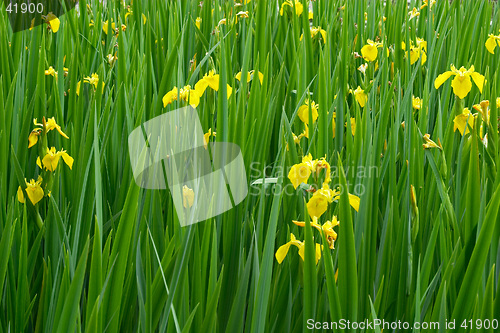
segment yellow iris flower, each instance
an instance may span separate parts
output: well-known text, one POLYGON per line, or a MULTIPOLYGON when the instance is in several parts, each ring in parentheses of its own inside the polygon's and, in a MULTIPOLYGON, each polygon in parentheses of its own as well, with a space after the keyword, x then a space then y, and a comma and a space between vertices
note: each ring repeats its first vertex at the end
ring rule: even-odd
POLYGON ((452 82, 453 91, 455 95, 461 99, 465 98, 470 91, 472 87, 471 78, 479 89, 481 93, 485 82, 485 77, 479 73, 475 72, 473 64, 468 70, 462 66, 458 71, 454 65, 451 65, 451 70, 439 75, 435 80, 434 84, 436 89, 437 89, 449 78, 454 74, 455 77, 452 82))
MULTIPOLYGON (((42 178, 39 176, 36 182, 32 179, 29 183, 25 180, 26 184, 26 193, 33 205, 35 205, 44 197, 44 193, 42 187, 41 189, 42 178)), ((25 199, 21 186, 19 186, 18 189, 18 201, 22 203, 25 203, 25 199)))
MULTIPOLYGON (((337 191, 333 190, 329 188, 328 184, 324 183, 322 188, 316 191, 308 202, 307 205, 308 212, 312 219, 315 215, 318 218, 328 209, 328 204, 338 200, 340 197, 341 193, 337 191)), ((357 211, 359 212, 360 198, 352 194, 348 193, 349 201, 351 206, 357 211)))
POLYGON ((489 34, 486 42, 485 45, 488 51, 492 54, 494 54, 494 51, 497 45, 500 46, 500 35, 496 36, 492 34, 489 34))
POLYGON ((364 90, 359 86, 353 92, 352 88, 349 92, 353 94, 356 100, 361 107, 364 107, 366 104, 368 97, 364 90))
POLYGON ((367 61, 371 62, 373 61, 377 58, 378 54, 378 48, 384 47, 382 43, 374 42, 373 40, 367 39, 367 44, 362 47, 361 51, 362 55, 366 62, 367 61))
POLYGON ((414 109, 420 110, 422 106, 422 100, 418 97, 412 96, 412 105, 414 109))
POLYGON ((98 74, 94 73, 89 77, 85 77, 83 81, 92 85, 97 89, 99 81, 99 77, 98 74))
MULTIPOLYGON (((318 224, 317 217, 313 217, 313 221, 310 222, 311 226, 316 229, 322 233, 324 233, 327 238, 328 244, 329 242, 329 247, 330 249, 334 249, 334 240, 335 242, 337 238, 337 234, 333 229, 333 228, 339 225, 339 221, 338 221, 336 216, 333 216, 333 217, 332 221, 328 221, 323 224, 322 226, 318 224)), ((301 227, 305 227, 305 222, 298 221, 292 220, 293 223, 301 227)))
POLYGON ((283 16, 285 6, 289 6, 291 8, 295 7, 295 13, 298 17, 299 16, 301 15, 303 11, 303 7, 302 3, 298 0, 286 0, 286 1, 282 3, 280 10, 280 16, 283 16))
POLYGON ((59 161, 62 156, 63 161, 68 165, 71 170, 74 160, 65 150, 57 151, 54 146, 48 150, 46 154, 40 162, 40 157, 38 157, 36 162, 39 167, 42 168, 42 163, 45 169, 52 172, 56 170, 59 161))
MULTIPOLYGON (((305 251, 304 242, 300 241, 297 240, 293 233, 291 233, 291 240, 287 243, 281 246, 277 251, 275 255, 276 258, 279 264, 281 264, 286 256, 289 250, 291 245, 292 245, 296 246, 299 250, 299 254, 303 261, 304 259, 304 255, 305 251)), ((317 265, 317 263, 321 257, 321 248, 320 244, 316 243, 316 253, 315 257, 317 265)))
MULTIPOLYGON (((419 8, 422 9, 428 6, 429 4, 428 5, 428 0, 423 0, 423 5, 419 8)), ((436 0, 431 0, 430 3, 430 7, 431 9, 436 2, 436 0)))
MULTIPOLYGON (((252 71, 249 71, 246 78, 247 78, 247 83, 251 81, 253 79, 254 75, 254 70, 250 70, 252 71)), ((259 80, 262 85, 264 77, 263 75, 259 70, 258 74, 259 80)), ((242 75, 241 71, 236 74, 235 79, 238 79, 236 80, 241 81, 241 77, 242 75)))
POLYGON ((196 20, 195 24, 198 29, 201 29, 202 18, 201 17, 197 17, 196 20))
MULTIPOLYGON (((102 29, 105 33, 106 35, 108 34, 109 26, 109 22, 107 19, 104 23, 103 21, 102 29)), ((111 29, 114 31, 116 31, 116 26, 114 22, 112 22, 111 25, 111 29)))
POLYGON ((474 124, 475 118, 478 114, 472 114, 468 108, 464 108, 462 112, 462 114, 456 116, 453 121, 454 123, 454 132, 458 129, 462 136, 469 133, 469 125, 471 127, 470 128, 474 128, 474 124))
POLYGON ((214 136, 214 137, 216 136, 216 132, 212 132, 212 129, 210 128, 207 133, 204 134, 204 146, 206 150, 210 139, 210 136, 214 136))
POLYGON ((423 144, 423 148, 426 149, 437 148, 442 150, 442 146, 439 139, 438 140, 438 144, 437 144, 433 141, 430 138, 430 134, 425 134, 423 137, 425 143, 423 144))
POLYGON ((60 25, 60 20, 51 12, 49 12, 46 16, 42 16, 42 17, 50 27, 50 28, 54 33, 58 32, 60 25))
MULTIPOLYGON (((324 157, 318 160, 313 160, 310 153, 302 158, 302 163, 297 164, 293 165, 289 172, 288 177, 292 183, 295 189, 302 183, 307 183, 311 173, 319 174, 323 168, 326 172, 324 183, 326 184, 330 182, 331 180, 330 176, 331 170, 329 163, 325 159, 324 157)), ((302 134, 308 138, 308 129, 306 126, 306 131, 302 134)))
POLYGON ((413 20, 412 19, 419 16, 420 14, 417 9, 417 8, 414 7, 412 10, 413 11, 408 12, 409 18, 409 20, 413 20))
POLYGON ((55 77, 57 79, 58 72, 56 71, 55 70, 51 65, 49 68, 50 69, 45 70, 45 75, 48 76, 50 75, 51 76, 55 77))
POLYGON ((289 172, 288 177, 292 183, 295 189, 302 183, 307 183, 313 169, 314 162, 310 153, 302 158, 302 163, 297 164, 292 166, 289 172))
MULTIPOLYGON (((422 39, 417 37, 417 43, 416 47, 411 41, 410 44, 410 64, 412 65, 417 62, 421 57, 422 59, 421 65, 425 64, 427 58, 426 54, 427 50, 427 43, 426 41, 422 39)), ((406 46, 405 42, 401 42, 402 50, 406 50, 406 46)), ((407 56, 409 52, 405 52, 405 56, 407 56)))
POLYGON ((29 141, 28 149, 35 145, 38 141, 38 138, 42 131, 43 131, 43 127, 45 127, 45 131, 48 132, 55 129, 59 132, 60 135, 67 139, 69 139, 69 137, 63 132, 61 128, 56 122, 54 117, 52 117, 47 120, 43 119, 43 124, 37 123, 37 119, 35 118, 33 122, 35 126, 42 127, 40 128, 35 128, 30 134, 28 139, 29 141))
MULTIPOLYGON (((320 27, 316 27, 312 26, 313 27, 310 27, 311 38, 314 39, 318 34, 319 33, 324 44, 325 42, 326 44, 326 31, 320 27)), ((303 38, 303 34, 299 37, 300 42, 303 38)))
MULTIPOLYGON (((209 87, 215 91, 219 91, 220 79, 219 74, 215 74, 215 70, 210 70, 209 73, 204 75, 202 79, 197 82, 194 89, 200 98, 204 93, 207 87, 209 87)), ((232 92, 232 88, 228 83, 227 85, 227 98, 231 97, 232 92)))
POLYGON ((180 99, 190 103, 189 104, 193 107, 197 107, 200 101, 200 96, 196 89, 191 89, 191 85, 187 85, 179 90, 176 86, 164 96, 162 100, 163 100, 164 107, 176 100, 179 96, 180 99))
POLYGON ((319 105, 312 101, 308 100, 310 99, 306 99, 304 103, 306 103, 300 107, 299 107, 297 115, 303 123, 308 125, 309 123, 309 106, 311 109, 312 113, 312 117, 313 123, 317 120, 318 116, 318 113, 319 105))

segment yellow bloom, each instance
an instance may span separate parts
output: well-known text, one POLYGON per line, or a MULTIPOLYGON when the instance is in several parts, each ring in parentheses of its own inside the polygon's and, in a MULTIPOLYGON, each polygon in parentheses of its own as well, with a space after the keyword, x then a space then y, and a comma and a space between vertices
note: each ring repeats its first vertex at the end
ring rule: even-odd
POLYGON ((60 20, 51 12, 49 12, 46 16, 42 16, 42 17, 50 27, 51 29, 54 33, 58 32, 60 25, 60 20))
POLYGON ((414 109, 420 110, 422 106, 422 100, 418 97, 412 96, 412 105, 414 109))
POLYGON ((39 156, 37 159, 37 165, 42 169, 42 163, 45 169, 52 172, 56 170, 59 161, 62 156, 63 160, 69 167, 71 170, 74 161, 72 157, 68 155, 65 150, 57 151, 54 146, 48 150, 46 154, 40 162, 39 156))
POLYGON ((194 198, 194 191, 185 185, 183 187, 183 204, 184 208, 190 208, 193 206, 194 198))
POLYGON ((308 18, 309 20, 313 20, 314 15, 313 11, 309 11, 308 14, 308 18))
POLYGON ((468 108, 464 108, 462 114, 459 115, 454 118, 454 132, 458 129, 462 136, 469 133, 469 125, 471 127, 470 128, 474 128, 474 124, 475 118, 477 114, 473 115, 468 108))
POLYGON ((200 96, 196 90, 195 89, 191 89, 191 85, 186 85, 185 87, 180 90, 180 99, 185 100, 183 101, 189 102, 190 105, 196 108, 198 105, 200 101, 200 96))
POLYGON ((494 49, 496 48, 497 44, 500 46, 500 35, 496 36, 492 34, 489 34, 486 42, 485 45, 487 49, 490 53, 494 54, 494 49))
POLYGON ((204 146, 206 150, 210 139, 210 136, 214 136, 214 137, 216 136, 216 132, 212 132, 211 128, 210 128, 207 133, 204 134, 204 146))
POLYGON ((213 90, 218 91, 219 87, 219 74, 215 74, 215 70, 210 70, 209 73, 204 75, 202 79, 198 81, 199 82, 195 85, 195 89, 201 97, 203 95, 205 91, 208 86, 213 89, 213 90))
POLYGON ((335 192, 329 189, 328 184, 322 188, 316 191, 313 195, 309 200, 307 204, 308 212, 312 219, 315 217, 319 218, 322 214, 326 212, 329 203, 333 202, 333 196, 335 192))
POLYGON ((408 12, 409 17, 410 16, 409 20, 413 20, 412 19, 419 16, 420 14, 417 9, 417 8, 414 7, 412 10, 413 11, 408 12))
POLYGON ((382 43, 375 42, 372 40, 368 39, 367 41, 367 45, 364 45, 362 49, 361 50, 362 55, 366 62, 367 61, 371 62, 373 61, 377 58, 378 54, 378 48, 384 47, 382 43))
POLYGON ((302 14, 303 10, 303 6, 300 0, 286 0, 286 1, 282 3, 280 10, 280 15, 283 16, 285 6, 289 6, 291 8, 295 7, 295 13, 298 17, 299 16, 302 14))
MULTIPOLYGON (((251 81, 253 79, 254 75, 254 70, 250 70, 252 71, 249 71, 246 78, 247 78, 247 83, 251 81)), ((258 74, 259 80, 262 85, 264 77, 263 75, 259 70, 258 74)), ((242 75, 241 71, 236 74, 235 79, 238 79, 236 80, 241 81, 241 77, 242 75)))
MULTIPOLYGON (((310 223, 313 228, 317 229, 320 233, 324 233, 327 238, 327 240, 329 244, 329 248, 332 249, 334 248, 334 242, 337 238, 337 233, 332 229, 335 227, 339 225, 339 223, 336 216, 333 216, 333 217, 332 221, 329 221, 325 222, 321 227, 317 222, 318 219, 315 215, 310 223)), ((305 227, 305 222, 297 221, 293 220, 292 222, 297 225, 301 227, 305 227)))
MULTIPOLYGON (((39 175, 38 178, 36 182, 32 179, 29 183, 25 180, 26 186, 27 186, 25 191, 32 204, 35 205, 43 198, 44 194, 43 190, 41 187, 42 179, 39 175)), ((18 198, 19 202, 24 203, 25 203, 25 200, 23 192, 21 187, 19 185, 18 190, 18 198)))
MULTIPOLYGON (((54 129, 56 129, 59 133, 62 136, 67 139, 69 139, 69 137, 63 132, 61 128, 56 122, 54 117, 47 119, 46 124, 46 131, 48 132, 54 129)), ((36 118, 35 121, 36 123, 36 118)))
POLYGON ((55 129, 59 132, 60 135, 67 139, 69 139, 69 137, 63 132, 61 128, 56 122, 54 117, 52 117, 47 120, 43 119, 43 124, 37 123, 36 117, 33 121, 35 126, 41 127, 43 128, 36 128, 30 133, 29 138, 28 137, 29 143, 28 148, 30 148, 35 145, 38 141, 38 138, 44 127, 46 132, 48 132, 55 129))
MULTIPOLYGON (((416 62, 421 58, 422 58, 422 65, 425 63, 427 58, 426 54, 427 48, 427 43, 426 41, 422 39, 417 37, 417 46, 415 46, 411 41, 410 48, 410 64, 412 65, 416 62)), ((406 50, 406 46, 405 42, 402 42, 401 45, 403 50, 406 50)), ((405 52, 405 56, 407 56, 409 52, 405 52)))
POLYGON ((98 74, 94 73, 89 77, 85 77, 83 81, 92 85, 94 85, 95 89, 97 89, 99 81, 99 77, 98 74))
POLYGON ((50 69, 45 70, 45 75, 48 76, 50 75, 56 78, 57 79, 58 72, 56 71, 55 70, 51 65, 49 68, 50 69))
MULTIPOLYGON (((323 43, 326 43, 326 31, 320 27, 312 27, 314 26, 310 27, 311 38, 314 39, 318 34, 318 32, 321 36, 322 41, 323 39, 323 43)), ((301 41, 303 39, 303 35, 302 33, 299 40, 301 41)))
MULTIPOLYGON (((428 0, 423 0, 423 5, 419 8, 422 9, 428 6, 428 0)), ((432 8, 432 7, 436 2, 436 0, 431 0, 430 3, 430 8, 432 8)))
POLYGON ((289 172, 288 177, 292 183, 295 189, 302 183, 307 183, 313 169, 313 162, 311 154, 307 154, 309 155, 302 157, 302 163, 297 164, 293 165, 289 172))
POLYGON ((38 141, 38 138, 42 130, 43 129, 37 128, 39 129, 34 129, 30 134, 28 139, 29 141, 28 149, 35 145, 38 141))
POLYGON ((304 103, 306 103, 300 107, 299 106, 298 113, 297 113, 301 121, 306 124, 309 124, 309 107, 311 108, 312 114, 312 119, 313 123, 317 120, 318 116, 318 113, 319 105, 312 101, 308 100, 310 99, 306 99, 304 103))
POLYGON ((489 102, 488 100, 484 100, 479 103, 481 104, 475 104, 473 107, 474 109, 480 113, 481 113, 483 121, 488 124, 489 122, 490 117, 489 102))
POLYGON ((177 100, 178 94, 178 89, 179 88, 175 87, 165 95, 164 96, 162 100, 163 102, 164 107, 165 107, 170 104, 174 101, 177 100))
POLYGON ((142 16, 143 22, 143 24, 144 26, 147 22, 147 18, 143 12, 142 16))
POLYGON ((497 109, 500 108, 500 97, 497 97, 496 100, 496 105, 497 109))
POLYGON ((179 90, 175 87, 165 95, 162 100, 165 107, 170 104, 174 101, 177 100, 179 95, 181 100, 188 102, 191 106, 196 108, 200 101, 200 96, 196 89, 191 89, 191 85, 187 85, 179 90))
POLYGON ((440 144, 437 144, 433 141, 430 138, 430 134, 425 134, 423 137, 425 143, 423 144, 423 148, 426 149, 437 148, 442 150, 442 147, 440 142, 438 138, 438 143, 440 144))
POLYGON ((202 18, 201 17, 197 17, 196 19, 196 23, 195 23, 197 28, 200 29, 201 29, 202 18))
POLYGON ((368 97, 366 93, 364 91, 359 85, 354 92, 351 88, 350 93, 354 94, 354 96, 356 100, 361 107, 364 107, 366 104, 368 97))
POLYGON ((474 66, 472 66, 467 70, 462 66, 458 71, 453 64, 451 66, 451 70, 439 75, 435 80, 434 84, 436 89, 437 89, 449 78, 453 75, 456 77, 452 80, 453 93, 461 99, 465 98, 472 88, 471 77, 474 82, 479 89, 481 93, 485 82, 484 76, 474 71, 474 66))
MULTIPOLYGON (((305 251, 304 242, 298 241, 294 235, 295 234, 291 233, 291 240, 287 243, 281 246, 277 251, 275 255, 276 258, 279 264, 281 264, 286 256, 288 252, 291 245, 292 245, 296 246, 299 250, 299 254, 303 261, 304 259, 304 255, 305 251)), ((315 257, 317 265, 317 263, 321 257, 321 248, 320 244, 316 243, 316 253, 315 257)))
MULTIPOLYGON (((107 20, 104 22, 103 23, 102 28, 106 35, 108 34, 109 26, 109 21, 107 20)), ((111 28, 113 31, 114 33, 116 30, 116 26, 114 22, 111 23, 111 28)))
MULTIPOLYGON (((210 70, 208 74, 205 74, 203 78, 197 82, 194 89, 199 97, 203 96, 204 93, 207 87, 208 87, 212 88, 215 92, 219 90, 219 74, 215 74, 215 70, 210 70)), ((232 87, 229 85, 227 85, 227 98, 231 97, 232 91, 232 87)))

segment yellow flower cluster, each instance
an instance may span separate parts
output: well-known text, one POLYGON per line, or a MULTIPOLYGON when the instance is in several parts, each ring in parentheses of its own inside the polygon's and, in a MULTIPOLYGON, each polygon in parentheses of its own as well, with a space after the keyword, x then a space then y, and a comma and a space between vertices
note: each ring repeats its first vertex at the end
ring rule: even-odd
MULTIPOLYGON (((427 51, 427 43, 426 41, 422 39, 417 37, 416 40, 416 46, 414 45, 412 41, 410 41, 410 64, 412 65, 418 61, 421 57, 422 60, 421 65, 425 64, 427 57, 426 53, 427 51)), ((404 51, 406 50, 406 46, 405 41, 404 43, 403 41, 401 46, 404 51)), ((408 56, 408 52, 406 51, 404 55, 408 56)))
MULTIPOLYGON (((288 177, 295 189, 302 183, 306 184, 312 174, 316 180, 317 180, 322 170, 326 171, 321 189, 316 190, 308 202, 307 205, 308 212, 311 218, 319 218, 327 209, 329 204, 340 199, 340 192, 329 188, 329 184, 331 180, 331 169, 329 164, 324 158, 313 160, 311 154, 303 157, 301 163, 293 165, 288 174, 288 177)), ((358 211, 359 209, 359 199, 356 195, 349 194, 350 205, 358 211)))
MULTIPOLYGON (((329 186, 331 179, 330 173, 331 169, 329 164, 324 158, 313 160, 311 154, 303 157, 301 163, 293 165, 289 172, 288 177, 295 189, 302 183, 307 183, 312 174, 317 181, 323 169, 325 174, 321 189, 315 191, 311 188, 308 192, 313 192, 313 194, 307 203, 307 209, 311 219, 311 226, 319 231, 320 235, 325 237, 330 249, 334 249, 334 243, 337 239, 337 233, 332 229, 340 224, 336 216, 321 225, 318 221, 321 216, 327 211, 329 204, 340 198, 340 192, 335 190, 331 190, 329 186)), ((304 242, 297 240, 292 232, 290 241, 280 247, 275 254, 276 260, 281 264, 292 245, 296 246, 299 250, 299 254, 304 261, 304 242)), ((350 205, 357 211, 359 210, 360 198, 354 195, 348 193, 350 205)), ((321 257, 321 244, 315 243, 316 253, 316 264, 321 257)), ((298 226, 304 227, 306 222, 296 221, 292 222, 298 226)))
MULTIPOLYGON (((218 91, 220 86, 220 75, 215 73, 215 70, 211 70, 206 74, 195 84, 194 89, 189 85, 187 85, 180 89, 175 86, 173 89, 166 93, 162 99, 164 107, 177 100, 185 101, 190 105, 195 108, 199 105, 201 97, 204 95, 205 90, 209 87, 215 91, 218 91)), ((229 99, 232 93, 233 88, 227 83, 227 98, 229 99)), ((254 71, 249 71, 247 77, 247 82, 253 79, 254 71)), ((263 74, 258 71, 259 82, 263 83, 263 74)), ((241 71, 234 77, 238 80, 241 81, 241 71)))
POLYGON ((64 138, 69 139, 69 137, 63 132, 61 128, 56 122, 54 117, 47 119, 47 121, 44 116, 42 123, 38 123, 36 117, 34 120, 35 129, 32 130, 28 138, 28 149, 39 144, 39 155, 36 163, 42 171, 43 176, 38 176, 37 182, 33 179, 29 182, 25 180, 25 186, 19 186, 18 191, 18 199, 21 203, 25 203, 25 193, 33 205, 35 205, 42 200, 45 195, 50 195, 52 173, 56 171, 61 157, 71 170, 74 161, 72 157, 63 149, 57 152, 55 147, 48 148, 47 139, 47 133, 55 129, 64 138))

